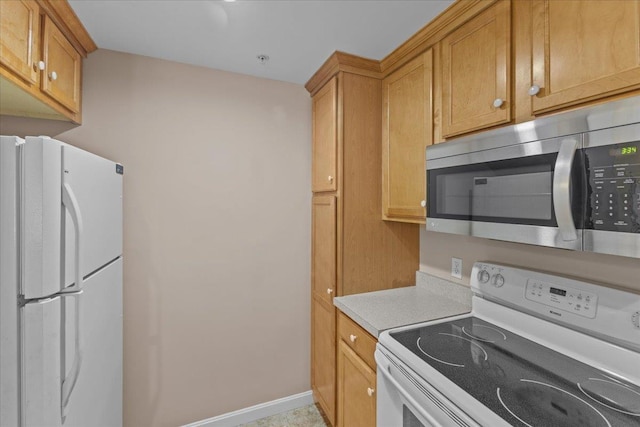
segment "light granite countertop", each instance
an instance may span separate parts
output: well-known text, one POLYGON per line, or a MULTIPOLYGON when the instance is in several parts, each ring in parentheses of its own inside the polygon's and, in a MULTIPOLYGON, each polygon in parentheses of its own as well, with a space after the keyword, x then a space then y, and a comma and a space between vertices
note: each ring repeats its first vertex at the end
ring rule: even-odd
POLYGON ((469 287, 452 282, 418 271, 416 275, 416 286, 412 286, 345 296, 334 298, 334 305, 375 337, 379 336, 382 331, 393 328, 437 319, 470 312, 472 292, 469 287))

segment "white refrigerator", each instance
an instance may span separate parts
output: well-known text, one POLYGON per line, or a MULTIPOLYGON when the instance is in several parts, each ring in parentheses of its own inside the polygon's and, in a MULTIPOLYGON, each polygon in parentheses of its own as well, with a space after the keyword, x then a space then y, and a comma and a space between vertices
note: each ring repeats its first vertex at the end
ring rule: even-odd
POLYGON ((94 426, 107 427, 122 425, 122 190, 123 166, 48 137, 19 137, 1 136, 0 141, 0 427, 94 426))

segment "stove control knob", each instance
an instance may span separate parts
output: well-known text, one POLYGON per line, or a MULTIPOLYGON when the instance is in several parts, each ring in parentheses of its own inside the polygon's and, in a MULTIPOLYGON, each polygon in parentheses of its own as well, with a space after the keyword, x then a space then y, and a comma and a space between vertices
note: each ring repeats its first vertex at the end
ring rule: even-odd
POLYGON ((640 329, 640 311, 638 311, 634 313, 631 318, 632 322, 635 327, 635 328, 640 329))
POLYGON ((490 277, 489 273, 485 270, 482 270, 478 272, 477 276, 478 280, 482 283, 486 283, 489 281, 490 277))
POLYGON ((503 286, 505 281, 504 277, 500 274, 498 273, 492 277, 492 283, 495 287, 499 288, 503 286))

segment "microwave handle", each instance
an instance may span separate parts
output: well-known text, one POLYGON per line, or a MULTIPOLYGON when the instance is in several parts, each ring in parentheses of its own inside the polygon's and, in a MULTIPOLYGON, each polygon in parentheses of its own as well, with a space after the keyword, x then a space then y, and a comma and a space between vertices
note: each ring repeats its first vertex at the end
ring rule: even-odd
POLYGON ((553 200, 556 219, 562 240, 567 241, 574 241, 578 239, 577 233, 572 213, 570 192, 571 174, 571 170, 576 151, 578 147, 578 139, 566 139, 561 142, 556 161, 554 170, 553 183, 553 200))

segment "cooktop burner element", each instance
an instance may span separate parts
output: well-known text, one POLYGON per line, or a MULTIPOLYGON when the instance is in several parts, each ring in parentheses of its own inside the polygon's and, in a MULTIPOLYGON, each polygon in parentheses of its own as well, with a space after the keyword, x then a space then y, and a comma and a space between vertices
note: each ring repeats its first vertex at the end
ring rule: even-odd
POLYGON ((477 324, 473 324, 471 332, 467 331, 464 326, 461 331, 468 336, 477 340, 485 342, 494 342, 507 339, 506 335, 500 331, 494 328, 485 325, 477 324))
POLYGON ((640 387, 618 380, 612 381, 599 370, 475 317, 468 317, 391 333, 390 336, 512 425, 562 427, 580 426, 591 427, 617 427, 640 426, 640 387))
MULTIPOLYGON (((440 354, 439 350, 453 346, 462 347, 469 345, 463 342, 458 344, 449 342, 452 340, 463 340, 471 344, 471 351, 475 351, 476 356, 484 357, 485 362, 488 358, 487 352, 477 343, 467 338, 447 333, 439 333, 431 338, 427 344, 430 351, 436 355, 434 355, 424 350, 421 344, 421 337, 418 338, 416 343, 417 347, 424 355, 433 360, 450 366, 460 367, 463 368, 465 364, 457 354, 448 352, 445 354, 440 354)), ((464 355, 459 356, 464 357, 464 355)))
POLYGON ((587 380, 577 384, 579 389, 589 398, 613 410, 637 417, 640 425, 640 392, 632 389, 620 383, 610 379, 590 378, 587 380))
POLYGON ((544 419, 544 426, 573 427, 612 427, 609 422, 600 411, 587 401, 567 391, 549 384, 521 378, 522 387, 515 387, 514 393, 503 396, 499 387, 496 391, 498 398, 505 409, 515 418, 523 424, 529 427, 536 425, 538 420, 544 419))

